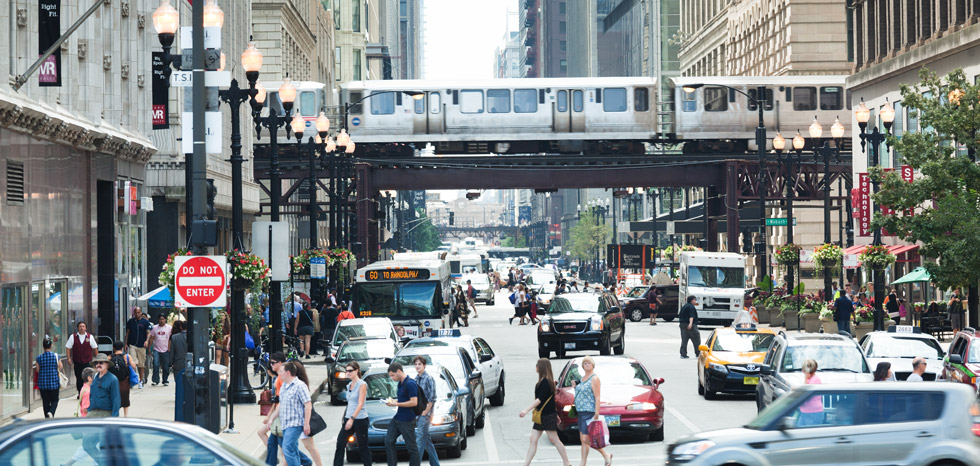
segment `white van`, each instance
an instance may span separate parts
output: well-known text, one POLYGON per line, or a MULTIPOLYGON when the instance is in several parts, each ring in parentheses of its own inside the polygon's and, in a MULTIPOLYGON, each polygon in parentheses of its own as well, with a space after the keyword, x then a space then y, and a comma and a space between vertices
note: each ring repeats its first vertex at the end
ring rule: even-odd
POLYGON ((679 308, 686 304, 688 296, 696 296, 698 301, 698 316, 700 321, 718 321, 730 326, 738 311, 742 309, 745 292, 745 258, 741 254, 724 252, 683 251, 680 256, 679 304, 679 308))

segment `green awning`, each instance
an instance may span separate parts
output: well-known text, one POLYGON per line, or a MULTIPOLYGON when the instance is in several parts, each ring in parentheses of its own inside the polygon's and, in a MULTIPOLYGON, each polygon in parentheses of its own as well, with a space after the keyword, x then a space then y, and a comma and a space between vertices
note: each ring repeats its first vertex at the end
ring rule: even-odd
POLYGON ((924 267, 917 267, 916 269, 902 277, 892 283, 892 285, 896 285, 909 283, 920 282, 927 282, 931 281, 931 277, 924 267))

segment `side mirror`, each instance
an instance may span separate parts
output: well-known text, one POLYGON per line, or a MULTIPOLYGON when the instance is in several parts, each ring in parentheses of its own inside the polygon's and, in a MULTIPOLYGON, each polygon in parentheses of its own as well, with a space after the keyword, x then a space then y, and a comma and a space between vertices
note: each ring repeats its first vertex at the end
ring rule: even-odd
POLYGON ((949 363, 954 364, 963 364, 963 359, 962 355, 958 354, 949 354, 948 359, 949 363))
POLYGON ((621 312, 621 308, 619 307, 613 307, 609 309, 609 313, 617 313, 621 312))
POLYGON ((478 370, 474 370, 470 375, 470 379, 474 379, 482 377, 482 372, 478 370))
POLYGON ((335 362, 336 362, 334 358, 333 357, 328 355, 325 359, 325 363, 331 364, 335 362))
POLYGON ((470 394, 471 392, 469 388, 467 387, 461 387, 456 390, 456 395, 459 396, 465 396, 470 394))
POLYGON ((765 375, 769 375, 773 374, 771 366, 767 364, 762 364, 764 365, 760 365, 759 370, 760 370, 760 374, 765 375))
POLYGON ((662 378, 658 378, 660 379, 654 379, 653 382, 656 387, 658 387, 664 383, 666 381, 662 378))
POLYGON ((386 358, 384 358, 385 363, 387 364, 391 364, 393 360, 392 358, 388 357, 386 358))
POLYGON ((789 430, 795 428, 796 420, 791 416, 786 416, 781 418, 776 428, 781 431, 789 430))
POLYGON ((492 356, 487 354, 482 354, 480 357, 480 362, 488 362, 492 360, 492 356))
POLYGON ((705 345, 701 344, 703 345, 699 345, 698 350, 699 348, 699 352, 709 352, 709 348, 705 345))

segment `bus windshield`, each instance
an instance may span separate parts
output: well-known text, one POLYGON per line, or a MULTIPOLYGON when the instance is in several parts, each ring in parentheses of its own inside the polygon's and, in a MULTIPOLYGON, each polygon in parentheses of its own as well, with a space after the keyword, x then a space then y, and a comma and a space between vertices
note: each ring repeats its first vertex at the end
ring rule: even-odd
POLYGON ((744 288, 744 270, 741 268, 709 266, 689 266, 688 270, 689 278, 689 286, 720 288, 744 288))
POLYGON ((440 318, 441 298, 437 292, 438 282, 405 282, 403 283, 363 283, 356 286, 354 292, 354 315, 362 317, 388 317, 393 319, 402 318, 440 318))

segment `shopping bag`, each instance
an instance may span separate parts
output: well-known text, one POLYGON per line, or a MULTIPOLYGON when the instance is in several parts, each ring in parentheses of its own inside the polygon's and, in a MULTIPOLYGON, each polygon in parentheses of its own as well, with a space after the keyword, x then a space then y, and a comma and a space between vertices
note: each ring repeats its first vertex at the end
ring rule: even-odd
POLYGON ((250 334, 251 333, 245 332, 244 337, 245 335, 245 345, 248 350, 254 350, 255 348, 255 344, 254 340, 250 334))
POLYGON ((609 433, 608 428, 604 420, 604 417, 600 416, 597 420, 592 420, 588 425, 588 430, 590 446, 595 449, 601 449, 609 445, 609 433))

